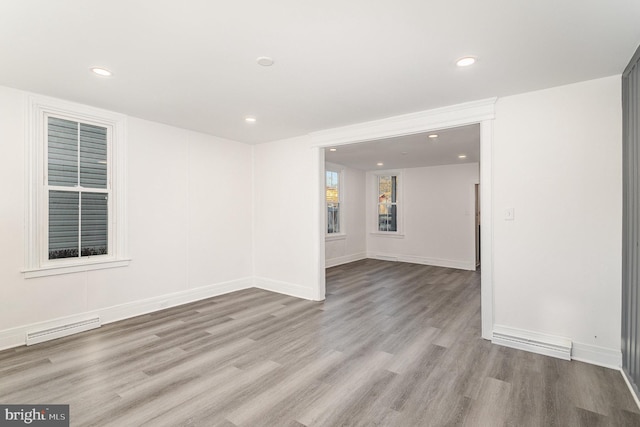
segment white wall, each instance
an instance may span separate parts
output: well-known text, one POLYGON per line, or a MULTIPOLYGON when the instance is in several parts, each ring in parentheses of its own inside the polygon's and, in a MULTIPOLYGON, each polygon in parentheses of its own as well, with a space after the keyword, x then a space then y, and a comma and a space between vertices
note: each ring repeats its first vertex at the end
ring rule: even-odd
POLYGON ((319 253, 319 239, 324 237, 324 225, 321 219, 321 212, 314 207, 323 206, 319 200, 322 196, 324 161, 319 155, 319 150, 311 148, 310 137, 300 137, 254 146, 254 272, 257 286, 263 288, 310 299, 324 299, 324 288, 318 289, 319 278, 324 284, 324 253, 319 253))
POLYGON ((325 246, 325 261, 327 267, 334 266, 366 258, 366 243, 365 204, 366 195, 365 184, 365 172, 340 165, 331 165, 343 170, 343 198, 341 211, 343 212, 342 224, 345 235, 338 238, 331 236, 326 239, 325 246))
MULTIPOLYGON (((620 77, 607 78, 503 98, 497 101, 492 166, 493 171, 494 321, 496 325, 522 331, 570 338, 574 345, 574 357, 596 363, 615 364, 620 360, 621 236, 621 118, 620 77), (515 220, 510 222, 501 219, 506 207, 515 207, 515 220)), ((306 288, 313 286, 320 274, 314 261, 319 258, 312 245, 313 233, 321 233, 320 220, 310 209, 313 193, 321 193, 316 172, 322 170, 307 138, 300 138, 256 146, 256 274, 306 288), (282 184, 287 204, 286 215, 264 198, 267 182, 282 184)))
MULTIPOLYGON (((21 326, 96 309, 133 306, 139 301, 151 301, 147 309, 158 309, 165 297, 232 280, 233 287, 252 284, 242 279, 254 275, 256 285, 313 299, 323 298, 324 256, 318 249, 324 228, 320 214, 323 155, 305 137, 258 145, 253 150, 253 189, 251 179, 251 147, 137 119, 129 119, 129 208, 130 252, 133 258, 130 267, 26 280, 22 278, 24 243, 24 93, 0 87, 0 177, 6 184, 0 203, 0 346, 14 343, 21 326), (216 209, 230 201, 236 209, 216 209), (252 234, 254 267, 251 271, 252 234)), ((570 338, 578 355, 592 361, 605 354, 614 357, 620 353, 621 243, 621 120, 620 77, 613 77, 504 98, 497 102, 493 149, 494 315, 495 325, 570 338), (515 207, 515 221, 508 222, 501 219, 505 207, 515 207)))
POLYGON ((620 354, 621 292, 621 223, 622 212, 621 147, 621 85, 619 76, 606 78, 499 99, 496 106, 493 159, 494 198, 494 317, 496 325, 573 339, 575 352, 580 357, 609 354, 612 359, 620 354), (515 208, 515 221, 503 220, 504 208, 515 208))
POLYGON ((386 259, 471 270, 475 270, 475 198, 474 187, 479 181, 479 163, 472 163, 431 167, 411 168, 402 170, 399 180, 401 186, 400 213, 402 217, 402 238, 389 237, 379 233, 370 233, 376 231, 377 219, 376 210, 377 192, 374 172, 367 174, 367 225, 368 223, 367 249, 368 257, 386 259))
POLYGON ((90 312, 99 314, 107 321, 237 288, 251 286, 252 267, 251 256, 251 206, 252 150, 251 146, 134 118, 127 118, 129 252, 132 260, 129 266, 118 268, 29 279, 24 279, 21 272, 24 266, 25 148, 25 129, 26 93, 0 86, 0 179, 7 184, 0 201, 0 348, 24 343, 24 331, 36 323, 90 312))

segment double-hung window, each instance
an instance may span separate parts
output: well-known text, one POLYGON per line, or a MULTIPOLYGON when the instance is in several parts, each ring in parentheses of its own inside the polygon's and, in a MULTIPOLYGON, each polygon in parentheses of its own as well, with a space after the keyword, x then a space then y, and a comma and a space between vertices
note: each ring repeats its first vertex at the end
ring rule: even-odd
POLYGON ((399 189, 398 185, 399 179, 398 175, 393 174, 387 175, 376 175, 378 204, 377 205, 377 232, 392 232, 397 233, 399 230, 399 217, 398 211, 399 196, 398 198, 399 189))
POLYGON ((126 246, 124 196, 124 117, 116 114, 55 100, 35 98, 31 100, 31 138, 28 159, 28 192, 30 199, 28 214, 27 248, 25 273, 27 277, 34 277, 126 265, 126 246))
POLYGON ((326 208, 327 219, 326 224, 326 234, 329 236, 334 236, 344 234, 342 221, 343 216, 342 199, 342 171, 326 169, 325 174, 325 186, 326 208))
POLYGON ((47 254, 48 260, 108 255, 109 251, 109 218, 111 191, 108 173, 108 150, 111 137, 109 127, 69 120, 51 115, 46 115, 47 126, 46 143, 47 159, 45 178, 48 220, 46 229, 48 248, 47 254))

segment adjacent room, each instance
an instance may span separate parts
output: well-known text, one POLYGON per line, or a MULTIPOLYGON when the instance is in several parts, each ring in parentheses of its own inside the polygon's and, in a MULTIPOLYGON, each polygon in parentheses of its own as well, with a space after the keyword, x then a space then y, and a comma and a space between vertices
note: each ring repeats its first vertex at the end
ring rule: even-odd
POLYGON ((480 126, 476 124, 448 129, 327 148, 324 152, 325 160, 327 219, 325 242, 325 260, 328 267, 366 258, 417 263, 474 271, 479 263, 479 232, 480 126))
POLYGON ((636 1, 363 1, 185 1, 6 0, 0 3, 0 177, 6 183, 0 203, 0 424, 47 416, 69 425, 356 426, 640 425, 640 254, 640 177, 640 3, 636 1))

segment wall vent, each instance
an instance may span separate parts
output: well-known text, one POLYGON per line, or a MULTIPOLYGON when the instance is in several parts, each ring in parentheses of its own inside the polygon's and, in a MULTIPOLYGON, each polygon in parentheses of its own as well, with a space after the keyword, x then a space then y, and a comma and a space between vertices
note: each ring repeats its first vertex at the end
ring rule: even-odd
POLYGON ((97 328, 101 326, 101 320, 99 316, 91 318, 50 328, 37 331, 28 332, 26 335, 26 344, 27 346, 63 337, 85 331, 97 328))
POLYGON ((542 337, 544 336, 529 337, 521 333, 517 334, 500 332, 493 331, 492 343, 545 355, 567 360, 571 360, 572 343, 570 340, 556 337, 542 337))

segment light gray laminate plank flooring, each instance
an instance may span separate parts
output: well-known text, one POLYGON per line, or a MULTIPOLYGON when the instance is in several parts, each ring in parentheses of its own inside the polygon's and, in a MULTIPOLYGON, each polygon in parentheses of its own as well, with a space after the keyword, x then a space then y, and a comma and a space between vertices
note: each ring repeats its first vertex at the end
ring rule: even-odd
POLYGON ((372 260, 366 260, 327 269, 327 297, 325 302, 312 302, 254 289, 241 291, 103 326, 99 329, 45 343, 0 352, 0 403, 70 403, 72 426, 374 426, 601 426, 640 426, 640 413, 619 372, 578 362, 569 362, 494 345, 480 338, 480 290, 479 273, 437 267, 372 260))

